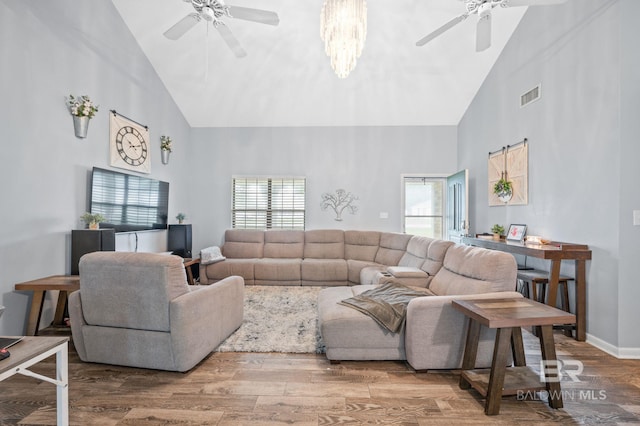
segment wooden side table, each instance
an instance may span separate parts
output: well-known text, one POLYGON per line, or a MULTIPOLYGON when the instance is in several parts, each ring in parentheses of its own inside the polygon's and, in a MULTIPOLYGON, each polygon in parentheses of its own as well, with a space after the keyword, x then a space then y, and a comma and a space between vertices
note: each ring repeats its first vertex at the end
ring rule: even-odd
POLYGON ((26 337, 15 345, 10 348, 11 357, 0 361, 0 382, 16 374, 20 374, 48 382, 56 385, 57 413, 57 425, 65 426, 69 424, 68 373, 68 337, 50 337, 26 337), (56 378, 47 377, 29 370, 31 366, 54 354, 56 355, 56 378))
POLYGON ((59 325, 64 324, 64 311, 66 306, 68 294, 80 289, 80 278, 76 275, 56 275, 16 284, 14 287, 16 291, 33 291, 33 296, 29 316, 26 335, 34 336, 38 334, 38 328, 41 317, 46 291, 58 290, 59 294, 54 319, 54 324, 59 325))
POLYGON ((184 258, 184 266, 186 270, 188 283, 189 285, 193 285, 195 284, 193 274, 193 272, 191 268, 193 265, 197 265, 200 264, 200 258, 198 257, 196 258, 184 258))
POLYGON ((519 391, 532 391, 547 390, 549 394, 549 405, 553 408, 562 408, 563 404, 557 368, 553 331, 553 324, 568 324, 575 323, 575 315, 529 299, 510 299, 454 300, 452 306, 470 318, 459 386, 463 389, 472 387, 486 397, 485 406, 485 415, 499 415, 501 399, 503 395, 517 395, 519 391), (545 363, 544 373, 546 380, 542 381, 537 373, 526 366, 526 362, 521 332, 523 326, 541 327, 540 340, 542 359, 545 363), (481 325, 497 330, 491 369, 474 369, 476 360, 481 325), (506 367, 510 347, 514 361, 514 367, 506 367))

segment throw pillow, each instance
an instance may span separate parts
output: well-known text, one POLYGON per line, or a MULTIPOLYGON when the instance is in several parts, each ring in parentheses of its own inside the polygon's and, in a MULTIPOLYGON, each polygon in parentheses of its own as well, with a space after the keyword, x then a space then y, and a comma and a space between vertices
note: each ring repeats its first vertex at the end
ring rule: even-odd
POLYGON ((200 254, 201 260, 201 264, 205 265, 214 263, 227 259, 222 254, 220 248, 217 246, 212 246, 201 250, 200 254))

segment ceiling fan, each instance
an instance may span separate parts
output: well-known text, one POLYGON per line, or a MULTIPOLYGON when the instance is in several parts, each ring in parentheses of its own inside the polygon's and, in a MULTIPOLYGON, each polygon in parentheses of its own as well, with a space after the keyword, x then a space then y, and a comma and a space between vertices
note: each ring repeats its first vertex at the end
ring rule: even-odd
POLYGON ((172 40, 177 40, 198 23, 203 20, 207 23, 211 22, 213 26, 221 35, 225 42, 237 57, 245 57, 247 54, 229 28, 221 18, 225 17, 245 20, 275 26, 279 25, 279 18, 277 13, 269 11, 257 9, 228 5, 222 0, 182 0, 187 3, 190 3, 196 11, 189 14, 183 18, 166 31, 164 32, 164 36, 172 40))
POLYGON ((567 0, 460 0, 465 2, 466 12, 450 21, 426 36, 416 42, 416 46, 422 46, 429 42, 467 18, 471 15, 478 15, 478 21, 476 29, 476 51, 479 52, 491 47, 491 17, 492 9, 498 6, 503 7, 549 5, 560 4, 567 0))

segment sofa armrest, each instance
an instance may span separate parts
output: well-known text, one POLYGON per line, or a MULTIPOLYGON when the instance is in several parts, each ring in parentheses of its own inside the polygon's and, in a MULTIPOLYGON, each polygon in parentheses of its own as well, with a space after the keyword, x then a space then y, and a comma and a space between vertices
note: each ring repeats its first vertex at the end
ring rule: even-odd
MULTIPOLYGON (((505 298, 510 299, 523 298, 519 292, 496 292, 482 294, 420 297, 412 300, 407 307, 405 338, 405 344, 407 360, 412 367, 417 370, 435 369, 456 369, 461 367, 468 324, 468 320, 463 313, 453 308, 452 300, 488 299, 505 298)), ((495 331, 482 327, 476 367, 483 367, 490 366, 493 349, 493 338, 495 331)))
POLYGON ((201 359, 216 348, 219 344, 241 325, 243 318, 244 294, 244 280, 238 276, 231 276, 213 284, 205 286, 193 286, 191 291, 171 301, 170 310, 171 337, 176 364, 181 365, 183 359, 201 359))

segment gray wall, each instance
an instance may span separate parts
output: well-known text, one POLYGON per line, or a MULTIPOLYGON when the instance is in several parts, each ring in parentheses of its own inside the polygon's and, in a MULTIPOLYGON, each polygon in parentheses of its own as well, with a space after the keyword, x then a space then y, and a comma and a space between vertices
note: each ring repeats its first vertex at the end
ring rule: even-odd
MULTIPOLYGON (((0 190, 0 287, 0 304, 8 307, 0 321, 0 335, 22 334, 25 330, 27 310, 31 299, 29 293, 12 291, 15 283, 55 274, 69 273, 70 230, 82 227, 79 217, 87 208, 87 174, 93 166, 109 168, 108 129, 108 109, 114 109, 150 127, 152 166, 151 177, 171 182, 170 219, 188 203, 187 193, 176 189, 185 186, 188 176, 185 172, 189 127, 109 0, 78 1, 74 0, 39 1, 0 0, 0 127, 2 131, 1 147, 0 190), (98 115, 90 121, 88 139, 78 139, 74 137, 72 119, 66 107, 64 98, 70 94, 89 95, 100 107, 98 115), (167 166, 160 164, 160 134, 170 134, 176 142, 172 162, 167 166)), ((166 239, 155 235, 140 235, 140 247, 156 251, 166 239)), ((49 297, 42 324, 51 320, 53 307, 49 297)), ((117 243, 122 247, 131 247, 131 236, 120 236, 117 243)))
POLYGON ((306 229, 328 228, 349 229, 374 229, 401 232, 401 173, 451 174, 456 171, 456 127, 450 126, 410 127, 329 127, 271 128, 193 128, 191 135, 197 177, 190 186, 193 201, 192 216, 199 229, 194 234, 194 252, 207 246, 221 244, 225 230, 231 227, 231 176, 236 175, 254 175, 303 176, 307 178, 306 229), (340 187, 357 195, 359 211, 353 215, 344 212, 342 222, 335 222, 333 212, 320 210, 321 193, 332 192, 340 187), (380 219, 380 212, 388 212, 388 219, 380 219))
POLYGON ((620 113, 620 198, 619 221, 620 254, 618 284, 618 302, 619 346, 622 355, 634 355, 639 358, 640 338, 637 326, 640 315, 638 308, 640 297, 640 285, 638 285, 638 259, 640 259, 640 226, 632 225, 632 210, 640 210, 640 168, 637 163, 640 153, 640 52, 638 45, 640 34, 637 17, 640 16, 640 2, 633 0, 622 0, 620 4, 621 91, 620 113))
POLYGON ((638 227, 631 226, 632 210, 640 208, 637 186, 638 170, 634 163, 640 152, 638 141, 638 63, 637 41, 640 34, 631 17, 638 17, 638 2, 588 0, 567 2, 559 6, 530 8, 469 108, 458 128, 458 166, 471 169, 471 217, 473 232, 488 231, 493 224, 523 223, 529 225, 529 233, 556 240, 588 244, 593 251, 593 258, 588 267, 588 334, 591 341, 614 353, 623 347, 640 348, 640 335, 632 331, 632 318, 639 318, 630 301, 639 299, 632 259, 638 259, 638 227), (529 139, 529 205, 488 207, 487 168, 487 153, 525 138, 529 139), (543 84, 541 100, 520 109, 518 97, 539 83, 543 84), (621 28, 628 37, 620 37, 621 28))

